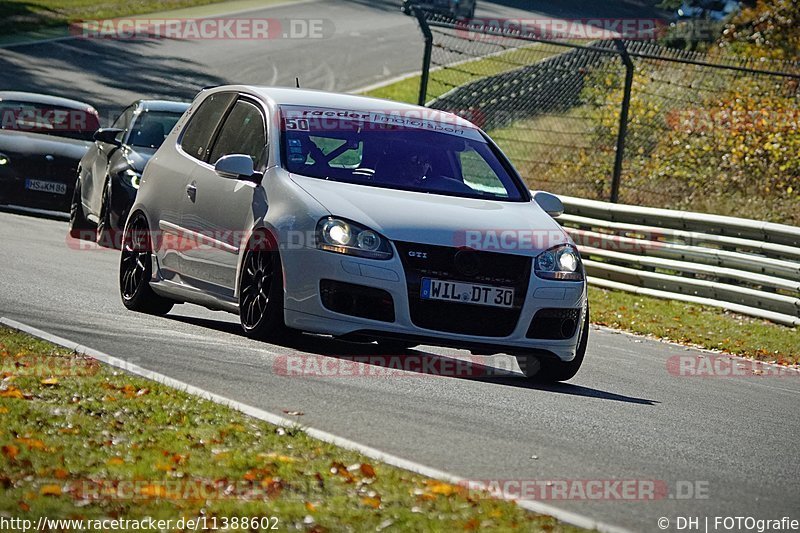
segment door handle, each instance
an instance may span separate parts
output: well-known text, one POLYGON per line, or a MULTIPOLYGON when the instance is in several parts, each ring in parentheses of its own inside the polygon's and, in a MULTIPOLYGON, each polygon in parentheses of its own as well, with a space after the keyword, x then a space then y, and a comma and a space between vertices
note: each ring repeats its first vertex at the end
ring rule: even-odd
POLYGON ((186 192, 189 199, 193 202, 196 200, 196 195, 197 189, 196 182, 192 181, 186 188, 186 192))

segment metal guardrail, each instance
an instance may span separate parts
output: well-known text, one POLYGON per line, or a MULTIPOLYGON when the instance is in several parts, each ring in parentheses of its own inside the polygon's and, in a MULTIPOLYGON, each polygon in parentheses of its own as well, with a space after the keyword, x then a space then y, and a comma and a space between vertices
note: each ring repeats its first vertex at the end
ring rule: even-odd
POLYGON ((722 216, 609 203, 565 196, 560 196, 566 212, 558 219, 581 250, 590 284, 647 295, 709 305, 791 326, 800 325, 800 227, 722 216))

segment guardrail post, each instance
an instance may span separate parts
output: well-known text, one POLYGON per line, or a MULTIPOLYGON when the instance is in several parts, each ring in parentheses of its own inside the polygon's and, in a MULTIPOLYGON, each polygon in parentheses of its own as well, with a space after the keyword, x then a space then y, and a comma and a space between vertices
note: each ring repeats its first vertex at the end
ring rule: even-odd
POLYGON ((433 40, 433 36, 423 11, 415 6, 409 6, 418 22, 424 38, 424 49, 422 70, 421 77, 418 100, 418 105, 424 106, 426 102, 428 84, 432 53, 433 40))
POLYGON ((621 108, 617 142, 616 147, 615 162, 611 188, 610 202, 615 203, 619 202, 619 193, 625 146, 633 78, 634 72, 634 65, 629 55, 624 41, 620 39, 616 39, 615 44, 619 52, 626 70, 623 99, 621 108))

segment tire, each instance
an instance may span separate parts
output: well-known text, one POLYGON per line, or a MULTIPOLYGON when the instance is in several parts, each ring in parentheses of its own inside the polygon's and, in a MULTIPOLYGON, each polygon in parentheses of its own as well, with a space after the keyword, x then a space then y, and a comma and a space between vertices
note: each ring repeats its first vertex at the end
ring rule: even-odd
POLYGON ((589 316, 588 302, 580 338, 575 357, 572 361, 565 362, 557 359, 543 358, 523 355, 517 357, 520 367, 528 380, 543 383, 552 383, 566 381, 574 377, 579 370, 583 362, 588 343, 588 337, 590 321, 589 316))
POLYGON ((152 272, 152 248, 147 220, 142 213, 138 213, 129 222, 123 237, 119 279, 120 287, 120 293, 123 303, 127 309, 138 312, 155 315, 165 315, 171 310, 175 302, 156 294, 152 289, 149 283, 152 272))
POLYGON ((68 229, 69 236, 75 239, 83 239, 90 240, 92 233, 95 229, 93 224, 86 219, 82 204, 81 193, 81 179, 77 178, 70 209, 70 215, 68 229))
POLYGON ((116 249, 121 247, 121 243, 118 243, 119 231, 111 225, 109 209, 110 187, 110 181, 106 181, 103 192, 99 220, 96 231, 96 240, 97 244, 103 247, 112 248, 116 249))
POLYGON ((285 325, 284 318, 283 293, 283 283, 280 259, 277 252, 254 249, 248 249, 243 260, 239 283, 239 294, 240 322, 245 334, 251 338, 259 340, 279 340, 288 336, 289 330, 285 325))

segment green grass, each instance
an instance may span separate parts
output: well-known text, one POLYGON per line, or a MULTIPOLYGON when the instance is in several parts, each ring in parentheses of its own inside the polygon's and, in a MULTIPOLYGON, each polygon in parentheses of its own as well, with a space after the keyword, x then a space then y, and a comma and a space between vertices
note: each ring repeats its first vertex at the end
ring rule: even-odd
POLYGON ((592 321, 598 324, 673 341, 713 349, 766 361, 774 361, 784 364, 800 364, 800 327, 792 328, 775 324, 767 321, 735 314, 712 307, 661 299, 590 287, 589 293, 592 321))
MULTIPOLYGON (((428 101, 439 97, 454 88, 482 78, 517 69, 563 52, 564 48, 541 44, 536 44, 514 49, 488 57, 467 61, 439 70, 432 70, 429 79, 427 94, 428 101)), ((373 89, 365 93, 370 96, 401 102, 417 104, 419 95, 420 76, 412 76, 392 84, 373 89)))
POLYGON ((328 531, 442 531, 488 529, 503 531, 580 531, 544 516, 529 513, 510 502, 500 501, 380 463, 311 438, 297 428, 278 428, 217 404, 104 366, 97 362, 5 328, 0 330, 0 516, 66 518, 188 519, 199 517, 279 517, 279 530, 328 531), (212 487, 235 487, 229 495, 212 487))

